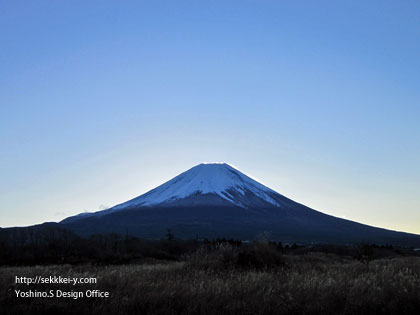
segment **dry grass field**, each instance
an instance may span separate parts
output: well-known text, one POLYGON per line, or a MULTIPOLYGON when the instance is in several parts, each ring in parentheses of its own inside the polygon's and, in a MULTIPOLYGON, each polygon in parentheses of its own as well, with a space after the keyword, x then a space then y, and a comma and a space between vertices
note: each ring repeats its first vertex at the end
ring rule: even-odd
POLYGON ((349 257, 323 253, 309 253, 301 255, 280 254, 264 244, 251 246, 245 251, 226 244, 210 250, 202 248, 175 261, 146 260, 140 263, 121 265, 64 265, 0 267, 0 312, 4 314, 192 314, 397 314, 418 314, 420 307, 420 257, 403 257, 383 258, 365 262, 349 257), (110 292, 110 298, 16 298, 15 289, 40 291, 53 289, 81 291, 97 289, 110 292), (55 284, 15 284, 15 276, 53 276, 96 277, 98 283, 73 285, 55 284))

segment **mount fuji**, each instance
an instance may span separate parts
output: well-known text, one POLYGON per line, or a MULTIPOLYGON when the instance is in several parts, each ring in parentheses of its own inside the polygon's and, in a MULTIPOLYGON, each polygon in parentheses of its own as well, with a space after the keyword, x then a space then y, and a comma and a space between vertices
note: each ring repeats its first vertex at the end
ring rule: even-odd
POLYGON ((176 204, 202 204, 211 205, 232 204, 239 207, 246 208, 262 205, 269 205, 280 206, 281 204, 277 197, 281 195, 243 174, 229 165, 225 164, 200 164, 181 174, 143 195, 113 207, 112 210, 117 210, 141 206, 163 205, 168 206, 176 204))
POLYGON ((226 237, 247 240, 255 239, 263 232, 269 235, 272 239, 286 242, 309 243, 343 243, 348 244, 362 242, 416 246, 420 245, 420 235, 392 231, 366 225, 328 215, 300 204, 274 191, 227 164, 199 164, 144 194, 108 209, 92 213, 84 213, 65 219, 59 223, 81 235, 87 235, 101 233, 113 233, 128 234, 146 238, 163 238, 167 229, 171 229, 176 237, 185 239, 226 237))

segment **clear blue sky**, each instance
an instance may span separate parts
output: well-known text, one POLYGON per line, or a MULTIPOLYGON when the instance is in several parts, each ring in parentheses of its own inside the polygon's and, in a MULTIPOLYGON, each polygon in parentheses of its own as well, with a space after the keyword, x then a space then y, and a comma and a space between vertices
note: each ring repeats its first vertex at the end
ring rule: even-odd
POLYGON ((141 194, 200 162, 226 162, 288 197, 329 214, 387 228, 420 233, 420 1, 228 1, 45 1, 0 1, 0 226, 26 225, 57 220, 84 211, 95 211, 141 194))

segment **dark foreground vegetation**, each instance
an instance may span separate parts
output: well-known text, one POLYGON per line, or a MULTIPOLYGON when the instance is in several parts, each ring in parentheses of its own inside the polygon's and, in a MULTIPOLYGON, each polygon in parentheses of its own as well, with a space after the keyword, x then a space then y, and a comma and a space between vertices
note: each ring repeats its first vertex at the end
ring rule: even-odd
MULTIPOLYGON (((186 256, 204 247, 208 249, 217 247, 226 243, 237 248, 242 248, 239 254, 239 261, 249 254, 250 243, 236 240, 217 239, 211 241, 204 239, 188 240, 177 240, 171 231, 163 232, 161 240, 144 240, 129 235, 111 234, 105 234, 93 235, 87 238, 81 237, 66 229, 59 227, 55 224, 42 224, 44 225, 22 228, 0 229, 0 265, 25 265, 66 264, 116 264, 141 263, 150 259, 170 261, 181 261, 186 256)), ((286 254, 301 255, 313 252, 321 252, 346 257, 351 257, 362 262, 367 262, 373 259, 400 256, 420 256, 420 252, 410 248, 394 247, 390 245, 358 244, 349 246, 325 244, 311 245, 282 244, 281 242, 268 242, 269 236, 262 234, 259 240, 270 244, 270 249, 278 254, 286 254)))
POLYGON ((27 239, 18 243, 19 237, 4 239, 1 244, 0 291, 0 314, 6 314, 335 314, 417 314, 420 307, 420 258, 415 250, 368 244, 360 244, 356 246, 335 246, 331 245, 303 246, 268 241, 264 239, 251 243, 220 239, 213 241, 177 241, 169 231, 164 240, 156 241, 145 241, 127 236, 105 235, 82 239, 70 235, 65 241, 60 233, 39 238, 36 245, 27 239), (17 298, 15 290, 48 291, 52 289, 70 292, 93 290, 109 291, 110 298, 17 298), (98 279, 96 283, 82 284, 15 284, 16 277, 38 277, 56 276, 98 279))

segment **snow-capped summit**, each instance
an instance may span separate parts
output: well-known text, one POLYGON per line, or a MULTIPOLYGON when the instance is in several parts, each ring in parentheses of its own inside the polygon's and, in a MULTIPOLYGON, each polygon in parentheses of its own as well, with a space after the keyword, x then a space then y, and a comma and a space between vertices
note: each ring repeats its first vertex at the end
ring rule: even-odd
POLYGON ((210 204, 221 198, 224 202, 228 202, 240 207, 248 207, 247 203, 251 200, 255 201, 257 199, 262 202, 277 206, 279 205, 276 196, 280 196, 279 194, 242 173, 229 165, 225 163, 213 163, 209 164, 200 164, 192 168, 150 191, 140 196, 111 208, 110 210, 117 210, 134 207, 174 203, 187 198, 197 200, 198 197, 208 197, 207 200, 210 204))

